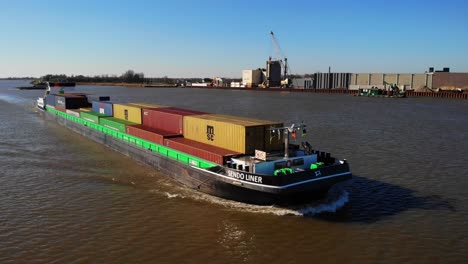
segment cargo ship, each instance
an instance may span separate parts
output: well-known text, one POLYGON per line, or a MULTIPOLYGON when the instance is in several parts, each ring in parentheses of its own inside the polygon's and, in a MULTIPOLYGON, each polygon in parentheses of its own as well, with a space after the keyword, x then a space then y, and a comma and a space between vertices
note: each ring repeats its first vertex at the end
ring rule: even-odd
POLYGON ((262 205, 279 205, 303 203, 326 196, 329 189, 336 184, 350 179, 352 175, 347 161, 332 157, 329 153, 316 150, 307 142, 303 142, 299 145, 290 144, 290 138, 306 132, 306 125, 302 123, 286 126, 280 122, 208 113, 172 107, 142 103, 119 103, 110 101, 110 97, 95 97, 84 94, 52 94, 48 86, 45 96, 37 99, 37 107, 42 110, 46 118, 66 127, 77 133, 152 167, 185 186, 217 197, 246 203, 262 205))

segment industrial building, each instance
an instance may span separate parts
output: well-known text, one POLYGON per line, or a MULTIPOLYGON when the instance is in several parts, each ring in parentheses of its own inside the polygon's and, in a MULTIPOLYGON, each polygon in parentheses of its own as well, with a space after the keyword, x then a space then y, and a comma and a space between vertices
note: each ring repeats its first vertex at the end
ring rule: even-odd
POLYGON ((449 68, 445 68, 441 71, 434 71, 432 67, 425 73, 357 73, 352 75, 349 89, 355 89, 377 87, 384 90, 389 84, 396 84, 398 87, 416 91, 441 89, 443 90, 468 89, 468 73, 451 73, 449 68))
POLYGON ((395 84, 401 89, 420 91, 429 90, 457 90, 468 90, 468 73, 460 73, 450 72, 450 68, 444 68, 440 71, 435 71, 432 66, 427 72, 423 73, 316 73, 310 78, 299 78, 292 81, 295 88, 304 89, 349 89, 353 90, 362 89, 368 89, 374 87, 381 89, 387 89, 390 85, 395 84))

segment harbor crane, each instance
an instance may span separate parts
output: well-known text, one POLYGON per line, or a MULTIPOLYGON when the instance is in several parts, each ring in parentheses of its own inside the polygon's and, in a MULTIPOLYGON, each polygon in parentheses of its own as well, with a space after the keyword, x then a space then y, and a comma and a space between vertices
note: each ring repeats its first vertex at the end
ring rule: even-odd
POLYGON ((290 78, 289 77, 289 69, 288 60, 284 55, 281 49, 275 36, 273 31, 270 31, 270 35, 272 40, 273 46, 275 52, 275 56, 276 56, 274 59, 279 61, 283 70, 283 75, 281 79, 281 86, 284 87, 289 88, 292 83, 290 78))

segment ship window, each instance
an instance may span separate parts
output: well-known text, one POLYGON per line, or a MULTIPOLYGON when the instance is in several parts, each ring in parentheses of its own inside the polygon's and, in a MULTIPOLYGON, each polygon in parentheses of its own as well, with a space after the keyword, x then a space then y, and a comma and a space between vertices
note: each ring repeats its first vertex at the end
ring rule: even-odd
POLYGON ((300 158, 302 159, 294 159, 293 162, 293 166, 299 166, 304 165, 304 159, 300 158))
POLYGON ((283 162, 276 162, 275 165, 275 170, 285 168, 287 167, 286 161, 281 161, 283 162))

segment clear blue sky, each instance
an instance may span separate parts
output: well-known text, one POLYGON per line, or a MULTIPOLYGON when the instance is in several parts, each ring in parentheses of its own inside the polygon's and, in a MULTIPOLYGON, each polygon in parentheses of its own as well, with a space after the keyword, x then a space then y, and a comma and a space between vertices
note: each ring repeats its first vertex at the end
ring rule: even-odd
POLYGON ((468 72, 468 1, 457 0, 435 1, 388 0, 360 1, 297 1, 293 0, 283 1, 246 0, 226 1, 218 0, 124 1, 54 0, 44 1, 0 0, 0 77, 15 76, 40 76, 49 73, 82 74, 86 75, 121 74, 130 68, 149 77, 167 76, 172 77, 240 77, 242 69, 264 67, 265 61, 274 52, 268 32, 274 31, 284 53, 288 58, 293 73, 310 73, 327 70, 330 65, 335 72, 424 72, 430 65, 438 68, 451 67, 452 71, 468 72))

